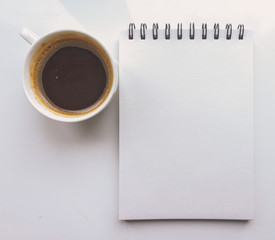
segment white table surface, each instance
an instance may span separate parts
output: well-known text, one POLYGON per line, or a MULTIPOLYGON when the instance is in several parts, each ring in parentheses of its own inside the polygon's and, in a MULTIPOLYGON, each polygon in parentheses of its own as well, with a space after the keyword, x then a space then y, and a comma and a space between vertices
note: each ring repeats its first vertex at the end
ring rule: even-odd
POLYGON ((1 52, 0 74, 1 72, 0 104, 1 113, 0 138, 0 239, 36 240, 109 239, 137 240, 166 239, 236 239, 260 239, 271 240, 275 239, 275 106, 275 0, 250 1, 230 0, 232 1, 204 0, 181 1, 177 0, 155 1, 135 0, 93 1, 53 0, 43 1, 27 0, 21 1, 12 0, 2 1, 0 10, 1 52), (249 222, 239 221, 204 221, 200 220, 154 221, 139 221, 127 222, 118 220, 118 93, 107 109, 98 116, 84 122, 72 124, 56 122, 43 116, 34 109, 28 101, 23 91, 21 80, 24 59, 30 46, 17 34, 24 25, 40 35, 57 29, 66 28, 85 29, 102 40, 114 57, 118 59, 118 34, 120 29, 127 28, 130 21, 138 23, 147 21, 150 27, 153 21, 174 23, 181 21, 186 27, 191 20, 199 26, 206 21, 211 27, 217 20, 223 28, 227 22, 233 23, 235 28, 239 22, 254 30, 255 60, 255 219, 249 222))

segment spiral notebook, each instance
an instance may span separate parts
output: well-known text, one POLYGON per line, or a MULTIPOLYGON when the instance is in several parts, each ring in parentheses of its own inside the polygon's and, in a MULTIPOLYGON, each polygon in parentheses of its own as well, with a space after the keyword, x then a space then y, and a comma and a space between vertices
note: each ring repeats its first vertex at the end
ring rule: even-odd
POLYGON ((168 23, 162 30, 156 23, 151 30, 144 23, 137 29, 131 23, 129 29, 122 32, 119 43, 120 108, 119 179, 119 219, 124 220, 151 219, 226 219, 247 220, 253 218, 253 50, 252 33, 241 25, 234 30, 230 24, 224 29, 220 29, 218 23, 212 29, 208 29, 206 24, 197 30, 192 23, 189 29, 182 29, 180 24, 173 30, 168 23))

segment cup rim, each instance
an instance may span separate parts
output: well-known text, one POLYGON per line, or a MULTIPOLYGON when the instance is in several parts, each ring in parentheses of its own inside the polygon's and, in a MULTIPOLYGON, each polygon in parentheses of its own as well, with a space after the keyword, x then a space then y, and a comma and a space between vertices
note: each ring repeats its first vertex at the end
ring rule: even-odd
POLYGON ((22 81, 25 94, 30 102, 35 108, 37 110, 42 114, 47 117, 54 120, 62 122, 79 122, 91 118, 99 113, 110 103, 113 96, 116 90, 118 83, 118 76, 117 78, 118 70, 115 62, 112 58, 109 52, 106 48, 96 37, 92 36, 86 31, 81 31, 73 29, 61 29, 63 30, 58 30, 47 33, 38 38, 31 46, 25 59, 24 66, 23 77, 22 81), (29 76, 29 64, 34 53, 33 49, 37 48, 46 38, 56 34, 60 34, 63 33, 74 33, 83 34, 97 42, 100 46, 106 53, 110 60, 112 66, 113 74, 113 81, 110 92, 105 100, 97 108, 92 111, 87 113, 80 116, 68 116, 60 115, 54 112, 47 108, 37 101, 35 97, 30 96, 29 89, 27 85, 26 81, 30 81, 29 76))

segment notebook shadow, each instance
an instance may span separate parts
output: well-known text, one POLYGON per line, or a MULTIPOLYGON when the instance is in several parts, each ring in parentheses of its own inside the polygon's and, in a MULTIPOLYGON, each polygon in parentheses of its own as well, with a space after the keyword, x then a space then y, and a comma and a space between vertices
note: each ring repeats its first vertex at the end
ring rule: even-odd
POLYGON ((201 225, 206 226, 224 226, 228 225, 238 227, 244 227, 248 225, 252 221, 246 220, 235 220, 215 219, 158 219, 156 220, 122 220, 123 224, 130 226, 136 226, 151 225, 158 224, 159 226, 178 225, 182 224, 187 225, 193 225, 195 224, 199 226, 201 225))

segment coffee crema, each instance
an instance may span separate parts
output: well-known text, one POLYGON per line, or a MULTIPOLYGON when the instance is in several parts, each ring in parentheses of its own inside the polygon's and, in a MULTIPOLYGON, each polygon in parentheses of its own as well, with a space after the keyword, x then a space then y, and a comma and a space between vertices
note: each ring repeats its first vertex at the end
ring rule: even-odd
POLYGON ((105 51, 97 42, 83 34, 67 33, 60 35, 54 39, 42 44, 32 59, 30 66, 30 73, 31 85, 34 91, 36 97, 44 106, 58 114, 68 116, 77 116, 84 115, 94 110, 100 106, 108 96, 113 84, 113 71, 110 59, 105 51))

